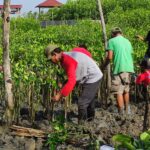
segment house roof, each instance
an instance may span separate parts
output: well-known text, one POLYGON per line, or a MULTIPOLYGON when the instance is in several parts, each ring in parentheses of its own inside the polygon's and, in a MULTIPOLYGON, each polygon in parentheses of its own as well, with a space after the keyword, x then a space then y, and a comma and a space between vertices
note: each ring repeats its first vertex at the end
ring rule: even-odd
POLYGON ((43 7, 47 8, 56 7, 61 7, 59 6, 64 5, 56 0, 47 0, 45 1, 42 3, 41 3, 35 7, 43 7))
MULTIPOLYGON (((22 8, 22 5, 10 5, 11 10, 12 9, 17 8, 22 8)), ((5 6, 2 5, 0 5, 0 9, 1 9, 5 6)))

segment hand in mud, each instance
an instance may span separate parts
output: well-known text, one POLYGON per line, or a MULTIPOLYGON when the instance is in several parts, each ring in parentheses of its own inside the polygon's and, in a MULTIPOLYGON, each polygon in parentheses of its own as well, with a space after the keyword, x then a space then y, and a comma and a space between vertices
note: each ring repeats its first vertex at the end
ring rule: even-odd
POLYGON ((61 95, 62 94, 58 93, 53 97, 52 96, 52 100, 56 102, 60 101, 61 97, 61 95))

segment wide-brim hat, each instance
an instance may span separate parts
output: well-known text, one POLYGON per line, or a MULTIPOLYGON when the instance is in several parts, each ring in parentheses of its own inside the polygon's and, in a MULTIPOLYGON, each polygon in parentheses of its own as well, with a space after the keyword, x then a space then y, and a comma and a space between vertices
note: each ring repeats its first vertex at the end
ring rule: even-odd
POLYGON ((51 54, 55 49, 59 47, 58 45, 54 44, 49 44, 45 49, 45 54, 48 59, 52 58, 51 57, 51 54))

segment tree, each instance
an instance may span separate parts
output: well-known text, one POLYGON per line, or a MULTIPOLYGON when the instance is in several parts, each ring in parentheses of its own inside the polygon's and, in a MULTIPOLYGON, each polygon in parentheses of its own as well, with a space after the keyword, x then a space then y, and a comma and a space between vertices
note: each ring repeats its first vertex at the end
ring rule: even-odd
POLYGON ((4 4, 3 13, 2 18, 3 16, 3 44, 2 42, 3 46, 3 66, 4 74, 5 90, 5 95, 6 107, 7 105, 5 116, 7 120, 8 123, 11 123, 13 119, 13 113, 14 105, 12 89, 12 83, 10 67, 9 49, 9 40, 10 24, 10 19, 9 15, 10 11, 10 0, 4 0, 4 4))
MULTIPOLYGON (((102 25, 103 37, 104 38, 105 50, 107 47, 107 39, 106 28, 104 19, 102 7, 101 0, 97 0, 98 4, 99 11, 100 15, 101 25, 102 25)), ((109 98, 111 83, 111 78, 110 74, 111 74, 110 63, 107 67, 107 71, 106 74, 103 75, 107 75, 107 82, 106 80, 107 84, 107 100, 109 98)))
POLYGON ((89 18, 93 19, 93 20, 98 18, 98 11, 97 7, 96 2, 95 0, 68 0, 66 4, 59 8, 49 9, 48 13, 44 14, 47 19, 52 19, 51 15, 53 10, 53 19, 56 20, 66 20, 83 19, 89 19, 89 18))

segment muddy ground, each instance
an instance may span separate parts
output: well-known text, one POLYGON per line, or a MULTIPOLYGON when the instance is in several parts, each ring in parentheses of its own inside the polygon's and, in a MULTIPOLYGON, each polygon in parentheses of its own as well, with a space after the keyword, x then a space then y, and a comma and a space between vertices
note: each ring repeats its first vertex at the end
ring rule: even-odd
MULTIPOLYGON (((124 116, 119 115, 117 112, 117 108, 115 103, 110 103, 107 108, 102 108, 100 104, 98 102, 96 109, 96 116, 94 121, 93 122, 89 122, 84 125, 86 129, 92 133, 94 135, 96 135, 96 138, 101 141, 102 144, 112 145, 112 139, 111 141, 112 136, 118 133, 121 133, 129 135, 136 137, 141 133, 143 129, 144 111, 144 102, 135 102, 131 104, 132 115, 128 116, 124 115, 124 116)), ((0 133, 0 150, 48 150, 48 147, 45 146, 45 139, 41 138, 37 138, 33 137, 34 138, 21 137, 13 135, 11 135, 11 130, 4 126, 4 125, 1 120, 0 133)), ((42 112, 38 112, 36 122, 35 120, 33 124, 32 125, 28 119, 28 114, 24 113, 26 111, 23 111, 20 119, 18 125, 26 127, 30 127, 43 130, 46 131, 51 131, 52 129, 51 123, 45 118, 44 119, 44 115, 42 112)), ((90 139, 84 137, 83 142, 84 143, 82 146, 82 138, 80 138, 80 144, 65 143, 58 146, 57 149, 80 150, 88 149, 88 148, 84 146, 85 142, 85 141, 89 141, 90 139)), ((74 123, 75 126, 79 126, 77 124, 77 106, 76 104, 72 104, 70 112, 68 115, 70 122, 74 123)), ((59 115, 60 114, 56 112, 58 108, 59 111, 60 107, 56 108, 55 111, 55 115, 59 115)), ((1 114, 2 112, 2 107, 0 107, 1 114)))

